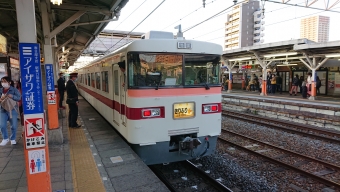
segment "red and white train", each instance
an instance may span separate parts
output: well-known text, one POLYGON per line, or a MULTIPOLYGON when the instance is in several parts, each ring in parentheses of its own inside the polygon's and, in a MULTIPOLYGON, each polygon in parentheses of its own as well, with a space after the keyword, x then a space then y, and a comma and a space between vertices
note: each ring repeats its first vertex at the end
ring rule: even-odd
POLYGON ((153 164, 166 163, 185 160, 211 154, 216 148, 217 138, 221 131, 221 88, 219 80, 220 74, 220 61, 222 53, 222 46, 213 43, 189 40, 174 39, 172 33, 158 32, 158 36, 168 36, 172 38, 143 39, 135 41, 111 53, 92 62, 86 66, 78 70, 78 84, 79 92, 130 144, 133 149, 147 165, 153 164), (125 63, 125 71, 120 69, 118 63, 125 63))

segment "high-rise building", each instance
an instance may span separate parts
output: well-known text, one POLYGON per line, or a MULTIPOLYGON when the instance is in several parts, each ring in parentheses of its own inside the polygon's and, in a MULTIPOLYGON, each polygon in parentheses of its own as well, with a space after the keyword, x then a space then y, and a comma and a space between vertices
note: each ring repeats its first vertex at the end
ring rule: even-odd
POLYGON ((264 28, 263 24, 264 24, 262 11, 260 7, 260 2, 256 0, 247 0, 249 1, 234 6, 227 16, 227 21, 225 24, 225 36, 224 49, 226 50, 238 48, 248 46, 253 46, 251 45, 262 43, 264 34, 263 33, 264 28))
POLYGON ((313 41, 318 42, 327 42, 329 39, 329 23, 330 19, 329 17, 317 15, 317 16, 308 17, 308 18, 301 19, 300 33, 300 37, 302 38, 306 38, 313 41))

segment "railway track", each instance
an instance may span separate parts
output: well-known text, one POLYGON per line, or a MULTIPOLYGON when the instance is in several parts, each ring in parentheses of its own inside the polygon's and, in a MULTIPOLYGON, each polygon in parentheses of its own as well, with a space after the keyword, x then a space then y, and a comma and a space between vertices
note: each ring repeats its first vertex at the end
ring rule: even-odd
POLYGON ((296 134, 298 134, 312 138, 313 138, 329 142, 334 143, 340 144, 340 132, 306 125, 299 124, 271 118, 265 117, 259 115, 255 115, 230 111, 223 110, 222 114, 226 116, 228 116, 237 119, 254 123, 265 126, 270 126, 270 128, 273 128, 296 134))
POLYGON ((169 166, 167 165, 155 165, 149 166, 154 173, 159 177, 172 192, 189 191, 221 191, 232 192, 232 190, 227 187, 217 180, 213 178, 207 173, 202 170, 196 165, 189 161, 185 161, 181 162, 173 163, 179 165, 172 165, 180 169, 171 170, 176 172, 174 173, 170 172, 161 166, 169 166))
POLYGON ((226 143, 261 157, 279 165, 298 172, 304 175, 328 186, 336 187, 336 188, 340 189, 340 181, 336 178, 339 178, 340 168, 338 166, 307 156, 276 146, 245 136, 239 134, 228 130, 222 129, 222 134, 219 139, 222 143, 226 143), (305 169, 313 170, 312 172, 305 169))

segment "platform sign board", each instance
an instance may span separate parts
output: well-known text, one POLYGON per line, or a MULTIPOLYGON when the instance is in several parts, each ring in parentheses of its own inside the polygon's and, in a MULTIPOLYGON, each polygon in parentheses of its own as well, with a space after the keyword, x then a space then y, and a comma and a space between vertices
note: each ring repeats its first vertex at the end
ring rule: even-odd
POLYGON ((47 98, 48 104, 56 104, 56 96, 55 91, 47 91, 47 98))
POLYGON ((55 91, 54 84, 54 78, 53 65, 51 64, 45 64, 45 69, 46 81, 46 85, 47 91, 55 91))
POLYGON ((19 43, 20 63, 20 68, 22 84, 22 91, 23 109, 25 115, 30 114, 44 113, 43 103, 42 90, 41 68, 40 67, 40 48, 39 44, 35 43, 19 43))
POLYGON ((32 150, 28 151, 28 161, 29 173, 32 174, 36 174, 46 172, 46 154, 45 149, 38 149, 36 150, 32 150))
POLYGON ((37 114, 25 115, 24 120, 25 135, 25 139, 26 147, 27 149, 44 147, 46 145, 45 128, 44 115, 43 113, 41 114, 37 114))

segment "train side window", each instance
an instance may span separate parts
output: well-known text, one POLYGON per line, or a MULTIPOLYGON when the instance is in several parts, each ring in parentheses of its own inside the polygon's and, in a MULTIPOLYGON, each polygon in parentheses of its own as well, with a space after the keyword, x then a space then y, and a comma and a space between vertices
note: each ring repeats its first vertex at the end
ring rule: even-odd
POLYGON ((108 71, 103 71, 102 74, 102 91, 107 92, 109 92, 108 81, 108 71))
POLYGON ((90 86, 90 74, 88 72, 87 77, 87 81, 86 85, 90 86))
POLYGON ((100 90, 100 72, 97 72, 96 75, 96 88, 100 90))
POLYGON ((83 83, 83 73, 82 75, 81 73, 79 82, 82 83, 83 83))
POLYGON ((118 82, 119 84, 118 79, 118 70, 115 70, 114 73, 114 87, 115 95, 117 95, 118 97, 119 93, 119 86, 118 82))
POLYGON ((91 85, 94 89, 95 87, 95 78, 94 73, 91 73, 91 85))

